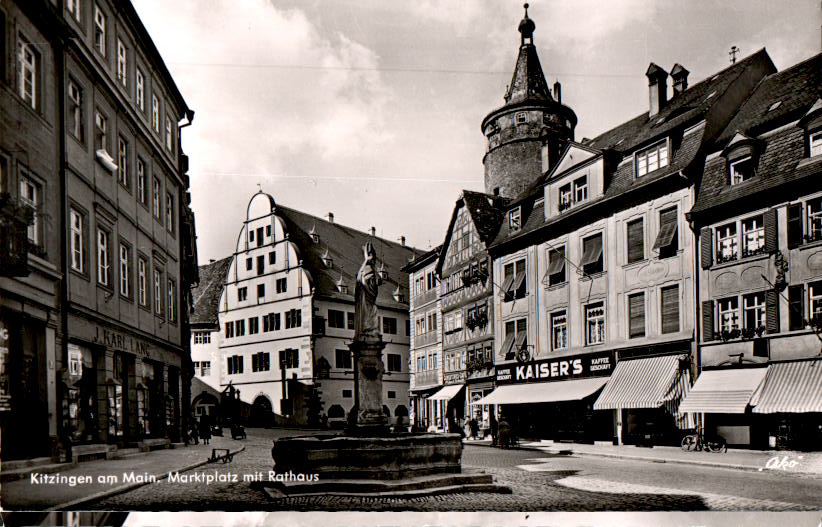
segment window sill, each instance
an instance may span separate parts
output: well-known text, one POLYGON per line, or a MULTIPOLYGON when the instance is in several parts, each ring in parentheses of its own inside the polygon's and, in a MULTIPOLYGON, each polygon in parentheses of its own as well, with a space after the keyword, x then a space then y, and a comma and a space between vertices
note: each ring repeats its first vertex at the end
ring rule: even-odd
POLYGON ((643 258, 643 259, 632 262, 630 262, 623 264, 623 269, 627 270, 636 267, 640 267, 644 264, 647 264, 650 260, 647 258, 643 258))
POLYGON ((742 258, 739 258, 718 264, 714 264, 710 269, 713 270, 717 270, 735 266, 736 265, 745 264, 758 261, 769 259, 771 255, 768 253, 764 253, 753 256, 750 256, 742 258))
POLYGON ((809 241, 804 241, 799 245, 792 249, 807 249, 816 248, 822 246, 822 238, 809 241))
POLYGON ((608 273, 605 271, 600 271, 592 274, 588 274, 584 273, 580 277, 579 281, 594 280, 592 279, 600 278, 606 275, 608 273))
POLYGON ((564 282, 551 285, 552 284, 550 284, 546 286, 546 290, 550 291, 554 291, 559 290, 563 288, 568 285, 568 281, 564 281, 564 282))

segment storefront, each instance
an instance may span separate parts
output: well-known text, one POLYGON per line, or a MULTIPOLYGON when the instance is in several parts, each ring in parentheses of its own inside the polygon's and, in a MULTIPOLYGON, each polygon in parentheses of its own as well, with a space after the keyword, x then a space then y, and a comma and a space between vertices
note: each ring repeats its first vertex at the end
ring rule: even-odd
POLYGON ((165 438, 171 441, 179 441, 180 351, 124 329, 89 320, 79 316, 70 315, 67 364, 60 370, 63 432, 72 444, 115 444, 121 447, 139 445, 143 440, 165 438))
POLYGON ((496 390, 476 401, 475 405, 496 405, 498 420, 506 420, 516 436, 520 437, 587 442, 602 440, 612 441, 614 428, 612 412, 595 412, 593 407, 596 397, 608 380, 614 368, 615 359, 613 350, 530 362, 523 364, 500 365, 496 367, 496 390))
POLYGON ((618 444, 636 444, 655 445, 664 444, 677 445, 681 439, 682 431, 692 426, 687 414, 682 414, 679 410, 680 402, 690 389, 689 355, 679 354, 620 360, 614 371, 594 405, 594 410, 612 410, 616 412, 618 444))
POLYGON ((439 416, 439 420, 435 422, 437 431, 457 433, 461 430, 464 422, 465 394, 465 384, 451 384, 443 387, 428 398, 429 402, 437 406, 436 414, 439 416))
POLYGON ((491 417, 495 410, 494 405, 480 403, 480 401, 494 390, 493 381, 474 384, 469 383, 467 389, 467 397, 469 402, 468 419, 474 418, 477 422, 479 438, 490 437, 491 433, 491 417))
POLYGON ((440 386, 427 387, 429 388, 416 389, 410 390, 411 414, 410 419, 414 426, 419 430, 426 430, 438 421, 439 415, 436 411, 438 406, 428 399, 442 387, 440 386))

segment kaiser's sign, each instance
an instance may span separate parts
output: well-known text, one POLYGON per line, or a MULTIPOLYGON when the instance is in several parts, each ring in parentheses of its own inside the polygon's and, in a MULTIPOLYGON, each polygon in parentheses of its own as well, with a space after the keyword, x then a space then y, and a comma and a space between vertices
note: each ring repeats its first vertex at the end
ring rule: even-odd
POLYGON ((538 382, 611 375, 615 362, 613 352, 601 352, 591 354, 571 356, 553 359, 546 359, 520 364, 501 365, 496 367, 496 384, 510 384, 538 382))

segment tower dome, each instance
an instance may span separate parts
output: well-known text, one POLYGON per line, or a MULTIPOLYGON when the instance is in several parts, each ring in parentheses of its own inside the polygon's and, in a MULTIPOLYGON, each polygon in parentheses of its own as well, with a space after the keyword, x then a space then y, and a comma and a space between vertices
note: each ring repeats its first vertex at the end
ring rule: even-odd
POLYGON ((553 96, 547 84, 533 41, 536 24, 528 15, 528 4, 524 4, 525 14, 518 27, 521 37, 521 43, 513 75, 504 97, 505 104, 487 115, 482 122, 481 128, 488 141, 488 149, 483 160, 485 168, 485 192, 515 198, 539 180, 558 158, 562 149, 569 140, 573 140, 577 119, 575 113, 561 102, 560 85, 555 83, 553 96))

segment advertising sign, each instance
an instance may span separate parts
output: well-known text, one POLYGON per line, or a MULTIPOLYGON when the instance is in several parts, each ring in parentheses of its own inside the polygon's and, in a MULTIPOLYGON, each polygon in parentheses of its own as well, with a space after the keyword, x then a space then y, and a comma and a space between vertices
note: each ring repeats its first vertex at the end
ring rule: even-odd
POLYGON ((11 405, 10 381, 9 377, 10 373, 9 358, 9 346, 10 348, 9 337, 10 339, 8 324, 4 321, 0 319, 0 411, 11 411, 11 405))
POLYGON ((496 385, 509 384, 516 384, 564 380, 590 377, 607 376, 612 373, 615 363, 615 359, 613 351, 602 352, 580 355, 575 355, 558 358, 533 361, 521 364, 517 363, 496 366, 496 385))

